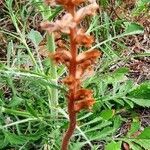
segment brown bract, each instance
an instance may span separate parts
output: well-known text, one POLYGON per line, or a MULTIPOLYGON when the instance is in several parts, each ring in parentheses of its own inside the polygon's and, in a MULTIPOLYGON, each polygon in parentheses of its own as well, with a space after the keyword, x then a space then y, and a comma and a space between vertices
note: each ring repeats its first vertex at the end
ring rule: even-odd
POLYGON ((89 15, 87 16, 92 16, 96 14, 96 12, 99 7, 97 3, 93 3, 80 9, 76 12, 74 19, 75 22, 78 23, 86 16, 89 15))
POLYGON ((48 5, 53 6, 57 4, 62 5, 67 8, 68 6, 72 6, 73 5, 77 6, 82 3, 86 1, 87 0, 45 0, 45 3, 48 5))
POLYGON ((92 91, 88 89, 82 89, 84 88, 81 89, 76 92, 75 101, 77 101, 87 98, 85 97, 91 98, 92 96, 93 91, 92 93, 92 91))
POLYGON ((61 39, 60 39, 56 41, 56 44, 58 48, 66 48, 67 47, 66 42, 65 40, 61 39))
POLYGON ((95 49, 91 50, 89 50, 81 53, 77 56, 76 60, 78 64, 84 63, 86 60, 90 60, 92 64, 93 63, 95 62, 97 58, 101 56, 101 52, 99 50, 95 49))
POLYGON ((58 50, 57 51, 53 56, 53 60, 54 59, 56 63, 60 63, 64 64, 68 66, 70 65, 70 62, 72 58, 72 56, 70 52, 66 50, 60 49, 58 50))
POLYGON ((93 74, 94 76, 94 68, 91 64, 91 67, 90 65, 84 68, 83 67, 79 65, 76 73, 76 78, 79 79, 79 78, 83 81, 92 76, 93 74))
POLYGON ((51 22, 47 21, 41 23, 41 28, 44 30, 48 31, 48 33, 51 33, 57 31, 61 31, 61 32, 69 34, 70 32, 70 28, 74 28, 76 25, 76 24, 73 20, 73 16, 69 13, 68 13, 64 15, 61 20, 56 20, 55 22, 51 22))
MULTIPOLYGON (((77 89, 78 88, 79 88, 81 83, 79 79, 74 78, 74 76, 70 75, 71 76, 67 76, 63 81, 64 84, 68 85, 68 86, 70 90, 74 89, 75 85, 77 89)), ((69 94, 71 94, 70 92, 69 94)), ((75 95, 74 94, 74 96, 75 96, 75 95)))
POLYGON ((92 91, 88 89, 82 89, 84 88, 81 89, 76 92, 75 99, 74 109, 77 113, 78 112, 83 109, 89 109, 90 110, 95 102, 96 101, 92 98, 92 94, 93 92, 92 91))
POLYGON ((86 46, 87 47, 91 47, 92 43, 94 42, 94 38, 92 36, 88 35, 81 29, 79 29, 75 37, 75 40, 77 44, 86 46))
POLYGON ((83 109, 87 109, 91 110, 92 107, 95 102, 95 100, 93 99, 85 99, 85 100, 77 102, 74 104, 74 109, 77 113, 78 112, 83 109))

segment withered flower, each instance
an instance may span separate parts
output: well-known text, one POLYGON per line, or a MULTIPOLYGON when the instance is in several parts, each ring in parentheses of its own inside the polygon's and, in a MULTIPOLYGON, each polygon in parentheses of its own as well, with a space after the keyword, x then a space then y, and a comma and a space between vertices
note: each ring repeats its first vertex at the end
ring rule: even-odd
POLYGON ((56 20, 55 22, 48 22, 48 21, 41 23, 41 27, 45 30, 50 34, 53 32, 62 32, 69 35, 70 39, 70 50, 65 49, 67 48, 61 40, 57 44, 57 49, 55 53, 56 54, 51 54, 50 56, 55 62, 60 63, 66 65, 69 71, 69 73, 65 79, 63 81, 64 84, 67 85, 68 89, 67 100, 68 98, 68 107, 69 119, 70 121, 68 129, 65 134, 63 139, 62 144, 61 150, 67 150, 69 142, 70 139, 75 129, 76 125, 76 117, 77 113, 84 109, 86 109, 90 110, 95 102, 92 91, 88 89, 84 89, 82 86, 82 82, 84 78, 85 78, 94 72, 94 66, 96 62, 97 59, 101 56, 101 52, 100 51, 96 49, 88 50, 78 54, 78 47, 80 46, 84 46, 87 48, 91 47, 94 42, 94 40, 93 36, 89 35, 88 36, 84 30, 79 28, 79 24, 82 19, 86 16, 90 16, 95 15, 96 12, 99 7, 95 0, 45 0, 45 2, 49 5, 55 4, 62 5, 67 12, 60 20, 56 20), (77 6, 88 1, 90 4, 84 7, 77 10, 77 6))

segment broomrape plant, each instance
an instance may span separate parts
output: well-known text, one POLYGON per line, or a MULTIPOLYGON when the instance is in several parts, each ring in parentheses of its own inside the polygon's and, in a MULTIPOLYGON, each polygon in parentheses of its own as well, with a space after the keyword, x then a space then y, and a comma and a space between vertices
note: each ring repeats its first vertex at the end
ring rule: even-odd
POLYGON ((99 50, 89 48, 93 45, 94 40, 93 36, 87 35, 84 29, 80 28, 79 24, 84 17, 89 16, 95 15, 96 12, 99 7, 95 0, 88 0, 88 1, 89 5, 86 6, 77 10, 77 7, 81 4, 87 1, 87 0, 45 0, 45 3, 51 6, 60 5, 62 5, 64 9, 65 9, 67 13, 59 20, 54 21, 56 22, 52 22, 46 21, 41 23, 41 25, 42 29, 47 31, 50 35, 52 32, 63 33, 68 34, 68 35, 70 39, 70 46, 69 51, 64 44, 59 45, 59 46, 54 54, 50 54, 50 57, 57 63, 65 64, 69 71, 69 72, 67 76, 62 82, 68 86, 68 92, 67 96, 69 119, 70 121, 68 129, 65 134, 62 141, 62 145, 61 149, 63 150, 67 150, 68 148, 69 141, 75 129, 76 125, 76 119, 77 113, 84 109, 91 109, 95 101, 92 95, 93 95, 91 90, 82 88, 82 83, 85 79, 85 77, 92 73, 94 70, 94 65, 96 61, 96 60, 101 54, 99 50), (90 49, 86 51, 79 54, 78 53, 78 49, 81 46, 85 46, 83 47, 90 49))

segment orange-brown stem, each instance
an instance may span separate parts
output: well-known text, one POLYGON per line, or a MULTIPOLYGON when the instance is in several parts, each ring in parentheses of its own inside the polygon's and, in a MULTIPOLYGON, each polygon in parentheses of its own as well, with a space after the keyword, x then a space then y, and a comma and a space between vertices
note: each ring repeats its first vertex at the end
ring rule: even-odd
POLYGON ((76 113, 73 108, 74 106, 74 102, 71 100, 69 100, 68 105, 69 120, 70 121, 69 124, 68 130, 66 132, 64 138, 63 136, 62 146, 61 150, 67 150, 68 148, 69 142, 72 135, 75 129, 76 125, 76 113))
MULTIPOLYGON (((75 129, 76 125, 76 111, 74 110, 74 106, 75 96, 77 89, 77 83, 74 83, 73 88, 71 89, 69 89, 68 105, 69 121, 69 126, 63 138, 62 142, 62 146, 61 150, 67 150, 68 148, 69 142, 72 135, 75 129)), ((77 49, 76 43, 74 39, 76 32, 76 28, 71 28, 70 31, 70 45, 72 58, 70 62, 69 72, 69 76, 72 76, 75 80, 76 76, 77 62, 76 63, 77 49)), ((70 11, 70 12, 74 17, 74 7, 75 6, 71 7, 69 11, 70 11)))

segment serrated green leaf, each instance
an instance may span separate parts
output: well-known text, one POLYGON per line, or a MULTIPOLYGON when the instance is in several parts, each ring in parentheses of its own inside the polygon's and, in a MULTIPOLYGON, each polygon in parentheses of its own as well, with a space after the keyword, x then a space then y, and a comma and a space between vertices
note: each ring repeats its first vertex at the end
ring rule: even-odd
POLYGON ((132 109, 134 107, 134 103, 128 99, 127 98, 123 98, 123 99, 132 109))
POLYGON ((114 101, 122 106, 124 106, 124 101, 123 100, 118 98, 119 99, 113 99, 114 101))
POLYGON ((129 100, 130 100, 140 106, 146 107, 150 107, 150 100, 146 99, 142 99, 134 98, 129 98, 128 96, 129 100))
POLYGON ((139 145, 145 149, 143 150, 150 150, 150 139, 137 139, 133 141, 139 145))
POLYGON ((99 130, 112 124, 110 121, 103 121, 103 122, 93 127, 89 127, 89 129, 87 129, 84 131, 85 133, 92 132, 98 130, 99 130))
POLYGON ((142 150, 144 147, 144 150, 149 150, 150 148, 150 143, 149 145, 150 141, 150 127, 146 127, 148 128, 145 128, 143 132, 134 139, 130 138, 132 139, 129 138, 130 141, 126 141, 130 144, 132 144, 130 145, 134 147, 134 149, 132 150, 136 149, 134 150, 139 150, 141 146, 142 150), (137 144, 134 144, 135 143, 137 144))
POLYGON ((150 81, 147 81, 145 82, 140 85, 135 89, 129 93, 129 96, 135 98, 141 99, 145 99, 150 100, 150 81))
POLYGON ((5 140, 8 144, 8 142, 12 145, 21 145, 27 142, 28 141, 35 141, 39 139, 39 137, 40 139, 43 133, 42 131, 37 131, 37 132, 32 134, 28 134, 24 136, 25 135, 17 135, 13 133, 3 131, 3 132, 5 136, 5 140))
POLYGON ((128 142, 128 144, 129 144, 131 149, 134 150, 143 150, 143 148, 142 148, 137 144, 133 142, 128 142))
POLYGON ((127 23, 127 26, 124 33, 125 34, 129 35, 138 34, 144 33, 144 29, 141 25, 134 23, 127 23))
POLYGON ((126 95, 127 94, 133 89, 134 85, 133 81, 130 80, 126 80, 128 81, 125 81, 125 83, 121 85, 120 85, 118 94, 119 93, 124 93, 126 95))
POLYGON ((101 131, 96 131, 91 134, 91 132, 89 136, 90 140, 99 140, 104 139, 108 136, 112 134, 117 130, 111 127, 107 127, 105 128, 101 131))

